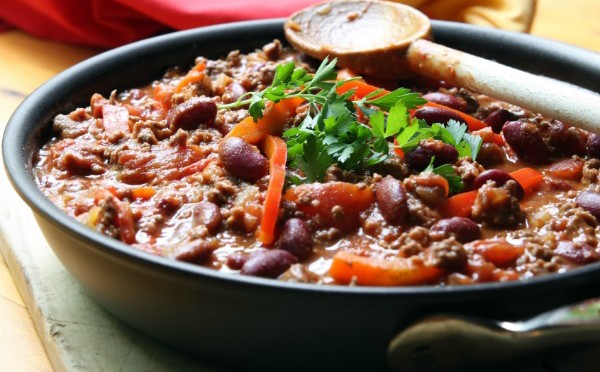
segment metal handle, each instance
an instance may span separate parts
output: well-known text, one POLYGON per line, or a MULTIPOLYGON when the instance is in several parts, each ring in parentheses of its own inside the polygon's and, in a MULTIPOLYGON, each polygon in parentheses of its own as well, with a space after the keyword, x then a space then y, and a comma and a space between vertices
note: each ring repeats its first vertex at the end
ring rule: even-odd
POLYGON ((388 359, 392 370, 405 372, 416 371, 424 372, 431 371, 463 371, 467 368, 495 366, 526 357, 531 357, 561 347, 592 342, 600 340, 600 298, 560 308, 544 313, 530 319, 519 322, 498 322, 484 319, 444 315, 431 317, 418 322, 407 328, 392 340, 388 348, 388 359))

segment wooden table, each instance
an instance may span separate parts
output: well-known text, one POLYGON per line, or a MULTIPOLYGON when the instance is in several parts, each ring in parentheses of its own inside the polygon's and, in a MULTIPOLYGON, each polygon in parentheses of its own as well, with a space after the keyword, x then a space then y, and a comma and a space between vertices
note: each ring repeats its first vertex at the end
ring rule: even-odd
MULTIPOLYGON (((0 131, 3 129, 11 114, 24 97, 49 78, 66 68, 100 51, 96 49, 73 46, 34 38, 17 31, 10 31, 0 34, 0 113, 0 131)), ((53 370, 31 321, 28 311, 14 283, 10 273, 4 261, 0 255, 0 371, 49 371, 53 370)), ((597 19, 600 12, 600 3, 596 0, 538 0, 537 14, 533 27, 532 34, 558 40, 600 52, 600 24, 597 19)))

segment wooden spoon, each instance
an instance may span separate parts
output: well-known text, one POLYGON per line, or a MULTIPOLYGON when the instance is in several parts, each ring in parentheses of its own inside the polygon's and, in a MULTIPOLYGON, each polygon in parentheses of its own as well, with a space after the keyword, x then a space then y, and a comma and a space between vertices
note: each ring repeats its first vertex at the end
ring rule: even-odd
POLYGON ((382 78, 402 78, 414 73, 462 87, 505 101, 592 132, 600 133, 600 95, 566 83, 525 72, 431 42, 431 27, 429 19, 415 8, 394 2, 373 0, 342 0, 317 4, 294 13, 287 21, 284 27, 286 38, 298 50, 319 59, 329 56, 338 58, 339 65, 349 68, 363 75, 382 78))

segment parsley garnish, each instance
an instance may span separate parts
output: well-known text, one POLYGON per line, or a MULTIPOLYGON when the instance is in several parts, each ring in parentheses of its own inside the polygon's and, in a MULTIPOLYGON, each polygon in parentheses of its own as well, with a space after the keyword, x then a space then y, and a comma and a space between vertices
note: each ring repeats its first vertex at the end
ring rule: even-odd
POLYGON ((449 164, 443 164, 437 167, 433 167, 434 158, 433 156, 429 165, 422 173, 434 173, 439 175, 445 178, 448 182, 449 186, 449 190, 451 194, 458 193, 464 189, 464 184, 460 176, 456 172, 453 166, 449 164))
MULTIPOLYGON (((290 165, 300 170, 305 178, 293 177, 293 183, 323 181, 327 168, 336 163, 344 170, 358 170, 368 168, 385 160, 391 156, 391 138, 395 138, 403 151, 410 151, 417 147, 420 141, 429 138, 434 138, 454 146, 461 157, 470 156, 475 159, 481 145, 481 138, 467 133, 465 125, 452 120, 445 125, 437 123, 430 126, 422 120, 410 118, 408 110, 427 102, 417 94, 405 88, 400 88, 383 95, 380 89, 357 101, 351 101, 354 90, 341 94, 336 89, 349 80, 338 81, 335 69, 336 59, 330 61, 326 58, 312 75, 292 61, 278 66, 271 86, 259 92, 247 92, 237 102, 218 106, 223 109, 249 105, 249 112, 255 121, 262 117, 267 101, 278 102, 284 98, 302 97, 309 105, 306 116, 300 125, 284 132, 283 136, 286 140, 290 165), (368 119, 368 125, 359 119, 360 115, 368 119)), ((441 175, 448 179, 452 191, 462 189, 462 182, 450 164, 435 168, 431 165, 427 170, 441 175)))

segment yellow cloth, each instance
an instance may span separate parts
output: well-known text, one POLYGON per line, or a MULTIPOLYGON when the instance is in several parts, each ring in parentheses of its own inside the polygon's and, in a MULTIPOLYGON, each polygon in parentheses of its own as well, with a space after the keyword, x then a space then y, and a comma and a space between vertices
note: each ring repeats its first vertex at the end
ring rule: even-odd
POLYGON ((393 1, 400 2, 417 8, 427 15, 430 19, 435 19, 469 23, 477 25, 495 27, 513 31, 526 32, 530 30, 534 15, 536 6, 536 0, 391 0, 393 1))

